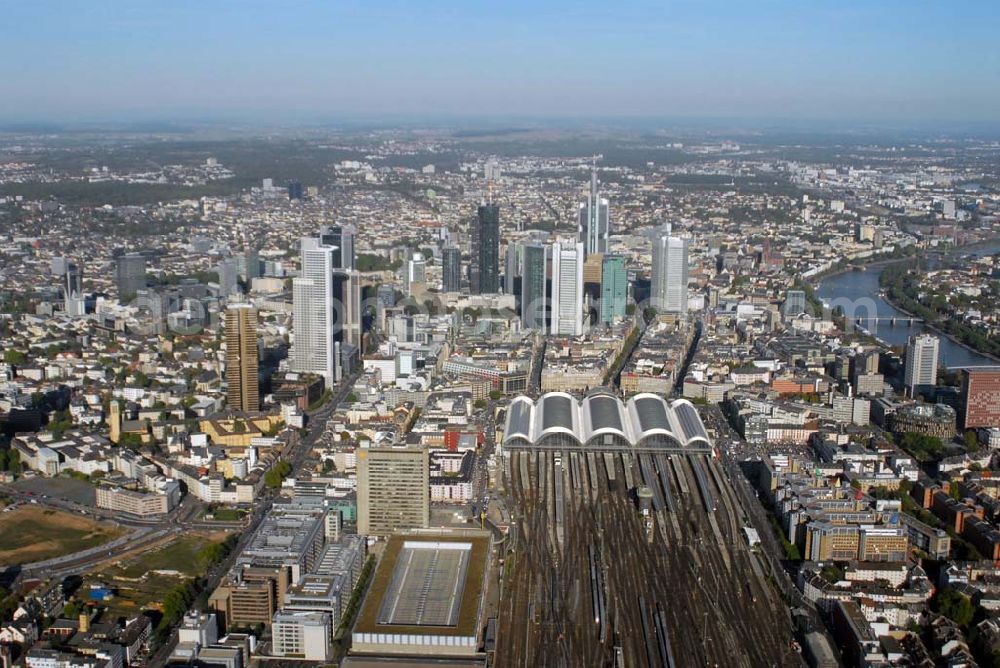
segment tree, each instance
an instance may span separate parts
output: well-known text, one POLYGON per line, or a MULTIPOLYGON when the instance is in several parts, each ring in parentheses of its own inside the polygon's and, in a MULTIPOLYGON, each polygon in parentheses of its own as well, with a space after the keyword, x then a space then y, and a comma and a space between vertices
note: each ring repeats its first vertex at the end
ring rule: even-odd
POLYGON ((970 429, 971 430, 966 430, 963 436, 965 446, 968 452, 976 452, 979 448, 979 442, 975 431, 970 429))
POLYGON ((265 484, 268 488, 275 489, 280 487, 284 478, 291 472, 291 466, 286 460, 281 460, 265 473, 265 484))
POLYGON ((477 399, 474 404, 474 408, 479 409, 483 409, 486 405, 486 401, 482 399, 477 399))
POLYGON ((345 397, 346 402, 350 403, 354 403, 358 401, 358 399, 357 395, 353 392, 351 392, 345 397))
POLYGON ((132 449, 137 449, 141 447, 142 443, 142 437, 137 433, 130 432, 126 433, 122 433, 119 438, 118 445, 122 447, 126 447, 132 449))
POLYGON ((489 392, 489 396, 491 400, 495 401, 499 400, 502 396, 502 392, 499 390, 492 390, 489 392))
POLYGON ((939 613, 950 619, 962 628, 967 628, 972 621, 975 614, 975 607, 970 598, 951 588, 945 588, 938 593, 933 602, 933 608, 939 613))
POLYGON ((4 353, 3 359, 5 363, 16 366, 19 366, 25 364, 27 360, 26 354, 21 351, 13 349, 7 349, 4 353))
POLYGON ((83 603, 74 599, 69 602, 64 606, 62 614, 63 617, 69 619, 77 619, 85 607, 83 603))

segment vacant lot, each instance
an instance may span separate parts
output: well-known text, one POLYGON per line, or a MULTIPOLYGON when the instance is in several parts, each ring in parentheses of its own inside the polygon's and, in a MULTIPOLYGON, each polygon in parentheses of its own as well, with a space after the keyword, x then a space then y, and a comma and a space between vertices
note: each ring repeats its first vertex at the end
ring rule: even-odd
POLYGON ((227 535, 223 532, 189 534, 143 553, 133 558, 126 559, 87 576, 77 596, 86 600, 90 584, 107 585, 116 591, 115 597, 99 605, 106 607, 104 615, 109 619, 121 617, 131 618, 147 610, 158 610, 167 593, 175 586, 187 579, 202 574, 197 562, 197 553, 212 542, 221 542, 227 535))
POLYGON ((29 505, 25 505, 0 515, 0 565, 14 565, 40 561, 70 554, 105 543, 123 534, 122 530, 79 515, 29 505))

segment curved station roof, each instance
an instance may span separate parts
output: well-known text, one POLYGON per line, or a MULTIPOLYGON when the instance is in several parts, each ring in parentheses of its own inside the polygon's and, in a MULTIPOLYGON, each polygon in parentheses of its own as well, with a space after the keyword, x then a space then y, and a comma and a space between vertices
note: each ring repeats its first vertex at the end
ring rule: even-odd
POLYGON ((680 450, 685 451, 710 450, 711 442, 696 408, 684 398, 669 403, 660 396, 649 393, 637 394, 625 402, 609 392, 599 390, 580 400, 561 392, 547 393, 535 401, 525 396, 515 398, 508 409, 503 446, 512 449, 584 449, 592 451, 620 451, 632 449, 657 451, 680 450))

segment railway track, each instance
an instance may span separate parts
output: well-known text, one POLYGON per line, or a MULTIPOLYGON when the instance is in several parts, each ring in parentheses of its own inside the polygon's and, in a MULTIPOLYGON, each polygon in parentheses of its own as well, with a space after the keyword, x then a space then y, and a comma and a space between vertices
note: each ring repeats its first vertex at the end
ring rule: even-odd
POLYGON ((800 656, 790 649, 791 633, 784 605, 753 563, 740 527, 744 514, 716 462, 701 455, 583 455, 513 452, 508 467, 512 510, 519 534, 518 547, 501 600, 495 666, 770 666, 803 665, 800 656), (649 521, 639 512, 633 499, 636 483, 650 486, 654 499, 649 521), (647 532, 645 522, 651 521, 655 530, 647 532))

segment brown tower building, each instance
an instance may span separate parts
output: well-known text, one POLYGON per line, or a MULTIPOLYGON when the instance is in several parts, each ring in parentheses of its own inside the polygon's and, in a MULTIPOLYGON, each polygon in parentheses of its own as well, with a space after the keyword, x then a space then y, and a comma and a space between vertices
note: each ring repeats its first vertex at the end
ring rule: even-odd
POLYGON ((961 399, 961 416, 963 429, 971 429, 981 427, 1000 427, 1000 366, 990 367, 969 368, 962 371, 961 399))
POLYGON ((230 409, 237 411, 250 412, 259 412, 257 325, 256 311, 244 303, 228 306, 225 315, 225 337, 227 346, 226 363, 227 398, 230 409))

